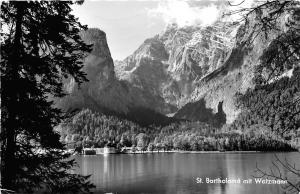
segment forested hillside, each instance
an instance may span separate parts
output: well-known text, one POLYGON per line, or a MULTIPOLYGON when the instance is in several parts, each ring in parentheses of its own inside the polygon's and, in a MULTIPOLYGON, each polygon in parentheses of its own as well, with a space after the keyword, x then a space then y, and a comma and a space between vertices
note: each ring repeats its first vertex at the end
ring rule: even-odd
POLYGON ((99 113, 86 109, 79 112, 74 116, 59 126, 57 130, 61 131, 61 141, 67 144, 69 148, 81 147, 103 147, 107 145, 119 148, 124 147, 137 147, 143 150, 175 150, 211 151, 218 150, 240 150, 283 151, 292 150, 290 146, 284 142, 284 140, 273 135, 267 131, 259 131, 255 129, 243 133, 240 131, 222 131, 207 124, 199 122, 182 122, 174 123, 164 127, 158 127, 154 126, 142 127, 135 123, 127 120, 122 120, 116 117, 110 116, 106 116, 99 113))
POLYGON ((277 81, 264 85, 259 85, 253 90, 248 90, 245 95, 239 95, 238 101, 240 106, 246 111, 243 111, 230 127, 231 130, 240 130, 244 132, 252 128, 263 129, 271 132, 278 136, 283 136, 290 138, 289 136, 298 130, 300 126, 300 102, 299 104, 300 96, 300 68, 296 68, 293 73, 292 78, 285 77, 277 81))

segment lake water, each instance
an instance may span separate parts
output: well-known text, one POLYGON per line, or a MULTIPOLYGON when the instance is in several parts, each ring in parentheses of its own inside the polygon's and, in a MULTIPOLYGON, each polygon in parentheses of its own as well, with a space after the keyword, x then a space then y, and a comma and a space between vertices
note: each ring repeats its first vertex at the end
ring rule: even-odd
MULTIPOLYGON (((275 159, 275 153, 209 153, 202 154, 180 153, 157 153, 153 154, 120 154, 89 156, 75 156, 80 167, 79 172, 85 175, 92 174, 91 180, 96 186, 96 193, 138 194, 146 193, 171 194, 180 193, 227 194, 279 194, 283 193, 280 185, 253 184, 247 184, 243 183, 239 184, 208 184, 204 182, 206 178, 214 179, 218 178, 241 179, 250 179, 254 180, 256 164, 262 169, 269 170, 271 164, 275 159), (196 182, 197 177, 204 179, 202 184, 196 182)), ((300 153, 294 152, 292 153, 276 153, 279 158, 286 158, 297 165, 300 165, 300 153)), ((282 173, 289 176, 288 172, 282 170, 282 173)))

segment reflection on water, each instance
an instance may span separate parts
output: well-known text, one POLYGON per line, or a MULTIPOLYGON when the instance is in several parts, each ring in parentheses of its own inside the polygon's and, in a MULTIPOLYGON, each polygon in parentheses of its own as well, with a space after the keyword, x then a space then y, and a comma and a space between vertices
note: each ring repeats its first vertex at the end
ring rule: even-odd
MULTIPOLYGON (((91 180, 97 186, 96 193, 104 193, 106 192, 135 194, 146 193, 165 193, 169 194, 178 193, 232 194, 253 194, 257 193, 272 194, 281 194, 282 192, 279 185, 240 184, 196 184, 196 178, 199 177, 205 180, 206 177, 212 179, 220 178, 239 179, 246 179, 253 178, 256 162, 262 169, 268 169, 274 157, 274 153, 254 153, 232 154, 225 153, 213 154, 190 154, 168 153, 157 153, 153 154, 134 154, 112 155, 86 156, 75 156, 80 166, 79 172, 85 175, 92 174, 91 180)), ((279 153, 277 155, 283 158, 285 157, 295 163, 300 163, 300 153, 279 153)))

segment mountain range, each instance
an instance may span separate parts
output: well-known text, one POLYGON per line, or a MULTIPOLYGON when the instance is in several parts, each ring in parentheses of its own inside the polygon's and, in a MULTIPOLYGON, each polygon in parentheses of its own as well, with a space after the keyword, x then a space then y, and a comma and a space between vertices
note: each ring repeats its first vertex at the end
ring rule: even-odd
POLYGON ((99 29, 89 29, 81 34, 82 38, 86 43, 93 44, 93 50, 84 60, 84 70, 89 81, 78 87, 72 78, 64 80, 64 87, 69 95, 57 101, 57 105, 67 111, 87 108, 92 110, 125 118, 136 122, 142 125, 164 125, 177 120, 186 120, 206 122, 220 128, 225 123, 230 124, 235 120, 240 111, 236 104, 236 94, 241 93, 254 86, 253 78, 255 66, 259 63, 259 59, 270 40, 276 37, 276 32, 267 37, 260 35, 253 39, 254 34, 248 29, 255 24, 255 19, 247 26, 219 21, 212 25, 204 27, 196 26, 179 27, 175 24, 168 25, 166 29, 161 33, 144 41, 134 53, 121 61, 113 61, 107 42, 105 33, 99 29))

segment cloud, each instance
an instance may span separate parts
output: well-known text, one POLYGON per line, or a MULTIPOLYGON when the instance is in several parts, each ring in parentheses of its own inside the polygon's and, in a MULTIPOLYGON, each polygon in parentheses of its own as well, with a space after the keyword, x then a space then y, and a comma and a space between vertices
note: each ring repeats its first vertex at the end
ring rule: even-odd
MULTIPOLYGON (((212 24, 222 17, 223 13, 233 12, 245 8, 250 8, 255 5, 265 2, 266 0, 259 1, 257 0, 229 0, 230 4, 234 5, 236 6, 230 6, 227 0, 160 0, 157 7, 153 9, 149 9, 148 13, 150 17, 161 17, 166 24, 173 23, 177 23, 179 27, 195 25, 207 26, 212 24)), ((241 14, 234 14, 222 19, 225 21, 235 21, 241 19, 241 14)))
POLYGON ((166 24, 173 23, 177 23, 179 27, 195 25, 200 25, 205 26, 213 24, 220 16, 220 11, 217 7, 216 5, 212 4, 205 6, 191 6, 189 2, 188 1, 180 0, 168 0, 166 1, 161 1, 159 2, 157 7, 153 9, 148 10, 149 15, 153 17, 160 17, 164 20, 166 24))

